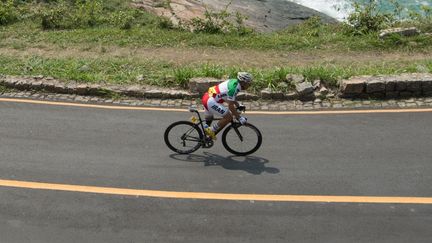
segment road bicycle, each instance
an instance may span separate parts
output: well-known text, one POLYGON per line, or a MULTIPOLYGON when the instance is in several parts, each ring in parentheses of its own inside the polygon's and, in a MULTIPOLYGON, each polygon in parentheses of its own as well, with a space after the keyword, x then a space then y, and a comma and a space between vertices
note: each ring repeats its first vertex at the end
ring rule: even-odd
MULTIPOLYGON (((211 125, 201 118, 198 108, 191 106, 188 111, 198 114, 197 116, 193 116, 190 121, 178 121, 173 123, 165 130, 164 139, 167 146, 173 151, 180 154, 187 154, 192 153, 202 147, 207 149, 214 146, 214 142, 205 132, 205 125, 211 125)), ((218 131, 216 135, 223 131, 222 136, 222 143, 226 150, 235 155, 244 156, 254 153, 259 149, 262 143, 262 136, 260 130, 250 123, 242 124, 234 118, 232 122, 223 129, 218 131)), ((241 113, 246 111, 245 106, 241 106, 236 109, 241 113)), ((216 118, 213 120, 220 120, 220 118, 216 118)))

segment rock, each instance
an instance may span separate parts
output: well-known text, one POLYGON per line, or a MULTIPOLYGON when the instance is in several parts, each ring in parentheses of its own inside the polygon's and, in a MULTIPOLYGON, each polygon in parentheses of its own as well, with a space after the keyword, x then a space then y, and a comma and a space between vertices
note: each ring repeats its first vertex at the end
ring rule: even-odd
POLYGON ((136 97, 143 97, 144 93, 144 92, 141 86, 137 85, 131 85, 133 86, 129 86, 126 90, 126 95, 136 97))
POLYGON ((81 95, 86 95, 87 93, 87 85, 85 84, 78 84, 78 86, 77 84, 75 88, 76 90, 76 94, 81 95))
POLYGON ((296 84, 301 83, 305 81, 305 79, 303 75, 293 74, 288 74, 286 77, 286 81, 289 83, 296 84))
POLYGON ((241 91, 241 93, 240 91, 236 98, 240 101, 245 100, 258 100, 259 98, 259 96, 251 93, 249 93, 245 91, 241 91))
POLYGON ((407 91, 414 92, 416 92, 421 91, 422 81, 418 80, 409 80, 406 82, 407 86, 407 91))
POLYGON ((361 77, 354 77, 350 79, 346 80, 342 80, 341 83, 340 89, 343 94, 346 95, 358 95, 363 93, 365 89, 366 85, 367 78, 363 76, 359 76, 361 77))
POLYGON ((424 93, 428 92, 432 92, 432 78, 431 80, 427 80, 423 81, 422 86, 422 90, 424 93))
POLYGON ((90 71, 90 67, 88 65, 84 65, 82 66, 77 70, 81 72, 86 72, 90 71))
POLYGON ((87 85, 87 91, 89 95, 99 95, 101 91, 102 87, 101 85, 97 84, 89 84, 91 85, 87 85))
POLYGON ((191 93, 195 93, 204 94, 209 88, 222 82, 221 80, 214 78, 209 78, 203 77, 205 78, 194 78, 190 79, 189 84, 189 90, 191 93))
POLYGON ((296 92, 288 92, 290 93, 285 94, 285 98, 288 100, 297 100, 299 96, 296 92))
POLYGON ((143 94, 145 98, 160 98, 162 95, 162 91, 156 89, 152 89, 152 90, 145 91, 145 93, 143 94))
POLYGON ((142 75, 138 75, 136 78, 137 81, 139 82, 144 81, 144 75, 140 74, 142 75))
POLYGON ((260 94, 262 99, 271 99, 272 97, 272 92, 270 88, 266 88, 262 90, 261 90, 260 94))
POLYGON ((280 82, 279 84, 278 82, 277 88, 281 90, 286 90, 290 87, 289 86, 286 82, 280 82))
POLYGON ((310 101, 315 100, 314 90, 312 84, 309 82, 304 82, 302 83, 296 84, 296 90, 299 96, 299 100, 304 101, 310 101))
POLYGON ((284 93, 281 91, 274 91, 268 87, 260 92, 261 96, 261 98, 266 99, 272 99, 281 100, 285 98, 284 93))
POLYGON ((329 91, 326 87, 322 86, 319 91, 320 95, 322 96, 326 96, 329 92, 329 91))
POLYGON ((314 90, 313 86, 312 85, 310 82, 305 82, 301 83, 297 83, 296 86, 296 90, 297 92, 300 96, 309 95, 313 94, 314 90))
POLYGON ((321 80, 314 80, 312 83, 314 90, 316 90, 320 88, 321 86, 321 80))
POLYGON ((370 94, 375 93, 384 93, 386 90, 386 84, 384 81, 378 80, 371 80, 366 83, 366 93, 370 94))
POLYGON ((386 97, 387 99, 391 99, 398 98, 399 96, 399 92, 397 91, 388 91, 390 92, 386 92, 386 97))
POLYGON ((420 34, 420 31, 415 27, 412 27, 408 28, 397 28, 387 29, 382 31, 379 36, 382 39, 384 39, 394 34, 398 34, 404 36, 412 36, 420 34))
POLYGON ((407 88, 407 83, 404 81, 397 81, 395 89, 397 90, 395 91, 405 91, 407 88))
POLYGON ((332 92, 330 92, 326 95, 326 99, 331 99, 335 98, 336 95, 332 92))
POLYGON ((397 81, 393 80, 389 79, 391 80, 386 80, 385 84, 386 86, 385 88, 386 92, 392 92, 396 90, 396 87, 397 81))
POLYGON ((427 73, 429 72, 429 68, 424 65, 419 64, 416 68, 417 72, 423 73, 427 73))
POLYGON ((234 20, 236 10, 248 18, 245 21, 245 25, 254 29, 260 32, 269 32, 284 29, 289 26, 295 25, 303 22, 314 16, 320 16, 325 23, 334 23, 338 21, 322 13, 292 2, 284 0, 276 0, 266 1, 260 0, 256 1, 246 0, 202 0, 198 1, 194 0, 172 0, 168 1, 162 0, 136 0, 131 4, 134 6, 164 17, 170 19, 173 24, 186 23, 197 17, 204 19, 206 9, 215 12, 219 12, 227 9, 228 13, 233 13, 234 20))

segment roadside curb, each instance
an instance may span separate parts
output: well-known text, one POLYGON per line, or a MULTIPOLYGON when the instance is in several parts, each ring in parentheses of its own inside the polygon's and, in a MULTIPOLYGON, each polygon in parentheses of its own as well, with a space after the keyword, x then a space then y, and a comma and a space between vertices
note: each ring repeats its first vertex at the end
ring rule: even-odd
POLYGON ((62 94, 71 94, 89 96, 100 96, 104 97, 109 96, 125 96, 137 98, 146 98, 150 99, 155 98, 178 99, 190 99, 199 97, 199 94, 173 88, 170 89, 152 86, 134 85, 129 86, 92 84, 82 84, 75 81, 62 82, 51 77, 37 76, 25 76, 21 77, 9 76, 0 76, 0 84, 8 88, 15 89, 21 91, 38 91, 62 94))
MULTIPOLYGON (((26 98, 39 100, 97 104, 152 107, 181 108, 186 108, 192 105, 200 106, 200 94, 176 89, 166 89, 158 87, 134 85, 135 86, 104 86, 97 84, 79 84, 72 81, 67 83, 61 82, 52 78, 42 76, 24 77, 0 76, 0 85, 12 89, 12 90, 0 92, 0 97, 7 98, 26 98)), ((294 100, 264 99, 244 93, 239 98, 249 111, 299 111, 322 110, 365 109, 386 109, 427 108, 432 107, 432 97, 410 97, 390 99, 350 98, 315 99, 308 101, 294 100)))
MULTIPOLYGON (((432 98, 412 98, 381 101, 383 100, 347 99, 336 99, 321 101, 310 101, 306 102, 298 101, 284 101, 268 100, 242 101, 242 104, 246 106, 247 110, 253 112, 279 112, 302 111, 358 110, 403 109, 417 109, 432 108, 432 98)), ((88 96, 64 94, 48 93, 31 91, 19 92, 8 92, 0 93, 0 98, 11 99, 13 103, 13 99, 71 103, 80 104, 100 105, 109 106, 140 107, 161 108, 187 110, 188 107, 195 106, 202 108, 199 100, 195 99, 156 99, 124 98, 114 99, 95 96, 88 96)))

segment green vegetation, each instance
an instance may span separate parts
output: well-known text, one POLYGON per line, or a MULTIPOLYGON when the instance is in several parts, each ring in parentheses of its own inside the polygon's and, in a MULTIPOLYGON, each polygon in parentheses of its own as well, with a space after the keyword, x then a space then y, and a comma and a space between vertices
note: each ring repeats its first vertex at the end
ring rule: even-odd
MULTIPOLYGON (((41 74, 65 80, 75 80, 79 82, 115 84, 146 84, 169 87, 176 86, 186 88, 188 80, 193 77, 207 77, 224 78, 233 77, 242 68, 236 67, 230 67, 208 64, 177 67, 172 64, 161 62, 144 61, 136 59, 121 58, 103 59, 77 59, 45 58, 37 56, 22 58, 0 55, 0 73, 12 75, 37 75, 41 74)), ((390 62, 383 66, 378 66, 372 63, 368 65, 359 66, 343 66, 321 65, 307 67, 265 68, 254 68, 250 70, 257 80, 251 89, 257 91, 268 87, 276 89, 287 88, 281 85, 287 74, 301 74, 311 81, 319 79, 333 87, 337 85, 338 78, 347 78, 356 75, 396 74, 407 72, 416 72, 426 70, 432 73, 432 60, 428 61, 416 62, 407 61, 402 63, 398 61, 390 62)))
MULTIPOLYGON (((353 54, 367 52, 394 53, 430 53, 432 42, 431 36, 421 35, 412 37, 394 36, 385 40, 379 40, 378 33, 382 28, 397 26, 415 26, 424 32, 432 31, 432 10, 425 7, 422 12, 410 13, 409 18, 402 19, 397 10, 393 13, 380 13, 376 6, 377 0, 370 0, 370 5, 365 7, 355 6, 355 10, 346 23, 334 24, 325 24, 317 17, 312 18, 297 26, 273 33, 257 33, 244 26, 245 17, 237 13, 207 11, 204 19, 195 19, 190 23, 183 23, 179 26, 175 26, 167 19, 158 17, 130 6, 128 1, 116 0, 43 0, 39 1, 23 0, 0 0, 0 74, 19 75, 44 75, 66 80, 76 80, 82 82, 105 82, 115 84, 130 84, 135 83, 168 86, 178 85, 184 88, 191 77, 204 76, 220 78, 234 75, 237 71, 246 69, 251 71, 258 81, 253 88, 257 90, 268 87, 275 89, 286 89, 291 86, 280 85, 288 73, 302 74, 310 80, 320 79, 331 86, 336 86, 338 79, 355 75, 378 74, 390 74, 406 72, 427 71, 432 72, 432 60, 412 61, 391 61, 363 63, 316 63, 306 66, 267 67, 236 65, 227 65, 178 63, 174 64, 170 61, 147 61, 132 53, 137 48, 190 48, 234 50, 246 52, 250 50, 266 52, 306 52, 312 55, 316 51, 343 54, 348 52, 353 54), (131 55, 117 57, 110 55, 91 58, 80 55, 80 51, 96 50, 100 53, 106 53, 117 48, 123 48, 130 51, 131 55), (68 57, 26 54, 31 48, 68 51, 73 50, 68 57), (16 56, 10 51, 17 51, 23 54, 16 56), (141 74, 144 79, 136 80, 141 74)), ((169 1, 163 1, 161 7, 169 8, 169 1)))

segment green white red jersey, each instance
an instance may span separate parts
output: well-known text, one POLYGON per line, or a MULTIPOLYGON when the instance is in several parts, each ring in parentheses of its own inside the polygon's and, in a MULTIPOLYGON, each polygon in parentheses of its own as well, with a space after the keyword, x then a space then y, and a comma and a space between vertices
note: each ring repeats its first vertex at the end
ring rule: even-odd
POLYGON ((202 98, 202 103, 206 109, 212 111, 212 110, 216 111, 220 114, 225 114, 227 110, 225 107, 214 104, 216 103, 220 104, 226 101, 235 101, 237 95, 241 90, 241 85, 237 79, 229 79, 215 86, 209 88, 202 98))
POLYGON ((236 99, 236 95, 241 91, 241 87, 239 81, 236 79, 229 79, 217 85, 212 87, 208 89, 209 96, 214 98, 218 103, 222 103, 225 101, 235 101, 236 99))

